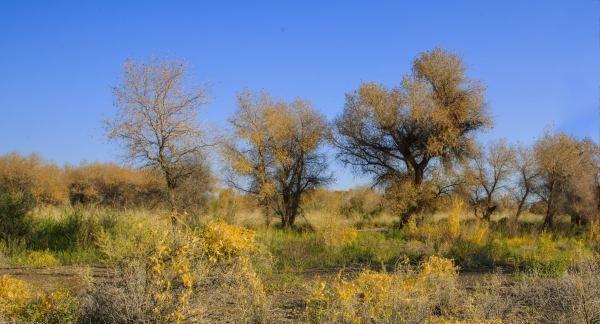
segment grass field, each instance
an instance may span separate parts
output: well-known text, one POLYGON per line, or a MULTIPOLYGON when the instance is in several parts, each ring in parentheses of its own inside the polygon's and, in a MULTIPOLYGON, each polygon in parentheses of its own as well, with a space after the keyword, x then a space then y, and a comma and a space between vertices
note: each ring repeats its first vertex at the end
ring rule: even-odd
POLYGON ((600 307, 598 255, 600 247, 598 224, 574 229, 566 222, 559 224, 552 232, 542 231, 536 215, 527 215, 516 229, 500 218, 488 224, 456 211, 431 216, 400 229, 394 226, 394 217, 384 214, 365 221, 314 210, 300 220, 296 230, 284 230, 274 226, 267 227, 261 214, 255 211, 238 212, 226 221, 210 216, 180 215, 181 222, 173 227, 165 211, 43 207, 35 209, 31 222, 32 232, 26 239, 1 241, 1 275, 5 283, 0 292, 0 302, 5 308, 4 318, 8 320, 41 322, 96 321, 121 322, 131 321, 234 322, 339 322, 343 323, 456 322, 589 322, 598 318, 600 307), (27 300, 16 301, 12 289, 28 290, 27 300))

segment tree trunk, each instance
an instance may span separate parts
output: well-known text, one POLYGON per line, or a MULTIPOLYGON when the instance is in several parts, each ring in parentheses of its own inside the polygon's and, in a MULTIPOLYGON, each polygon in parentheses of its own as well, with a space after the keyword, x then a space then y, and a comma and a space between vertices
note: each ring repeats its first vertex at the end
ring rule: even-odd
POLYGON ((269 228, 271 224, 271 215, 270 208, 267 206, 264 208, 265 212, 266 227, 269 228))
POLYGON ((553 201, 549 200, 543 226, 544 228, 548 228, 554 226, 554 216, 555 212, 552 207, 552 202, 553 201))
POLYGON ((524 194, 520 200, 519 202, 515 216, 515 221, 518 222, 520 214, 521 214, 527 198, 529 194, 529 188, 527 188, 524 194))
POLYGON ((583 215, 582 214, 577 212, 573 212, 571 216, 571 221, 572 225, 580 226, 587 225, 588 223, 588 218, 583 215))
POLYGON ((414 171, 414 173, 413 182, 415 186, 419 186, 422 184, 424 177, 424 169, 419 166, 415 166, 414 171))
POLYGON ((491 206, 492 200, 491 202, 491 197, 488 193, 488 197, 486 200, 485 210, 483 212, 483 219, 488 222, 491 220, 491 216, 493 213, 495 209, 495 206, 491 206))

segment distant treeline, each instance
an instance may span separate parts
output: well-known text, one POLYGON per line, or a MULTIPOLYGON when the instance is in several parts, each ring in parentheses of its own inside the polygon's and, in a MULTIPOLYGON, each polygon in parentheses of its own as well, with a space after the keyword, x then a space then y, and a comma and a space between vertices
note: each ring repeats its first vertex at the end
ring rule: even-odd
MULTIPOLYGON (((78 166, 67 165, 63 167, 47 161, 35 154, 25 156, 15 153, 0 156, 0 190, 28 194, 36 205, 94 205, 116 207, 146 207, 150 208, 164 206, 166 201, 166 186, 161 174, 151 169, 140 169, 121 166, 113 163, 85 163, 78 166)), ((197 205, 204 204, 207 198, 210 179, 206 173, 206 178, 197 182, 195 190, 180 189, 187 192, 186 202, 189 207, 193 207, 193 201, 197 205)))

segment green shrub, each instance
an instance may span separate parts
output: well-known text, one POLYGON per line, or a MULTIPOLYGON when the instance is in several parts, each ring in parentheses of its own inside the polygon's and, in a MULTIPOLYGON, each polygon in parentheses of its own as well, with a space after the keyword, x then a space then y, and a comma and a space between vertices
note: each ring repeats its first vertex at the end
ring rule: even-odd
POLYGON ((39 323, 58 324, 77 323, 79 318, 79 302, 67 289, 61 289, 47 294, 43 294, 38 297, 32 302, 25 307, 21 316, 24 323, 39 323))
POLYGON ((490 246, 487 244, 479 244, 469 241, 459 240, 452 245, 448 254, 448 257, 452 258, 458 264, 463 268, 468 269, 472 269, 491 268, 495 265, 491 255, 490 246))
POLYGON ((33 197, 29 191, 15 191, 9 190, 0 186, 0 238, 6 240, 12 238, 18 238, 26 236, 30 232, 31 226, 31 222, 28 216, 29 212, 34 208, 35 202, 33 197))
POLYGON ((55 251, 61 251, 79 249, 87 249, 95 246, 95 236, 107 225, 105 221, 102 221, 102 216, 97 215, 88 209, 85 213, 81 210, 76 210, 71 212, 66 210, 61 218, 47 218, 39 219, 34 225, 33 232, 28 242, 28 247, 34 249, 49 249, 55 251))

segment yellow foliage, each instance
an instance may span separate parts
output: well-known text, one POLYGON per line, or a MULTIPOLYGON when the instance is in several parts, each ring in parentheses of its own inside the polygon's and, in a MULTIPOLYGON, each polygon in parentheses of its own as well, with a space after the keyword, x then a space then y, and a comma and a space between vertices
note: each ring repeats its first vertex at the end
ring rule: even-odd
POLYGON ((228 224, 221 221, 209 223, 204 229, 201 235, 205 252, 211 262, 215 262, 232 257, 258 250, 254 239, 255 235, 254 231, 241 227, 228 224))
POLYGON ((426 278, 431 276, 440 275, 445 275, 454 276, 458 275, 458 267, 454 265, 452 261, 448 259, 442 257, 434 256, 430 256, 427 260, 421 263, 421 270, 419 274, 419 278, 426 278))
POLYGON ((0 276, 0 319, 7 317, 13 320, 16 320, 17 316, 26 305, 28 301, 31 297, 28 285, 24 282, 6 275, 0 276))
POLYGON ((588 241, 591 242, 599 247, 600 247, 600 220, 592 220, 589 225, 587 236, 588 241))
POLYGON ((450 238, 454 240, 460 236, 461 227, 460 229, 460 218, 464 211, 464 202, 459 199, 453 199, 450 210, 448 216, 448 233, 450 238))
POLYGON ((25 264, 32 267, 56 267, 60 265, 60 262, 48 251, 33 251, 28 253, 23 262, 25 264))
POLYGON ((376 272, 369 270, 364 270, 354 279, 350 280, 342 278, 340 274, 330 282, 318 280, 307 300, 306 316, 309 321, 314 322, 369 323, 407 322, 416 318, 425 318, 430 315, 424 312, 428 309, 433 309, 450 301, 449 295, 455 290, 458 273, 451 260, 438 257, 431 257, 422 263, 417 271, 409 266, 394 273, 376 272))
POLYGON ((169 322, 182 323, 193 311, 190 307, 190 298, 193 293, 193 286, 196 280, 194 272, 197 268, 197 256, 202 254, 202 245, 201 238, 193 233, 169 233, 165 232, 148 258, 149 280, 147 288, 154 301, 154 314, 159 322, 169 322))
POLYGON ((317 231, 318 240, 328 247, 341 247, 352 243, 357 238, 358 234, 357 230, 343 220, 333 215, 325 216, 324 222, 320 225, 322 226, 317 231))
POLYGON ((483 222, 477 219, 468 226, 465 226, 462 231, 461 237, 465 240, 477 244, 481 244, 485 241, 489 234, 489 225, 487 222, 483 222))

